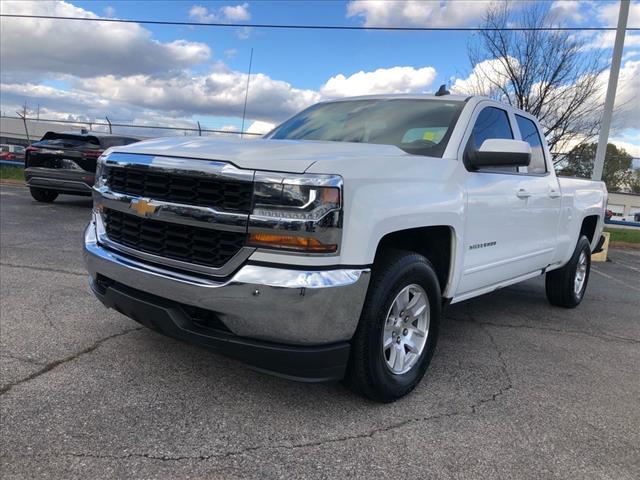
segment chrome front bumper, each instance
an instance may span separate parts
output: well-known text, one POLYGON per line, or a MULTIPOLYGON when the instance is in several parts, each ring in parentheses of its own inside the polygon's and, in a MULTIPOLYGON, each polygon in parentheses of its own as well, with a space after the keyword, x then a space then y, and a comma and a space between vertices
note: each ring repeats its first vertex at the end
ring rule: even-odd
POLYGON ((98 242, 95 223, 91 221, 85 232, 84 256, 87 268, 93 280, 99 275, 129 287, 176 302, 213 311, 230 331, 241 337, 294 345, 320 345, 350 340, 356 329, 369 282, 370 269, 299 270, 251 265, 244 265, 228 279, 219 280, 168 269, 145 262, 104 247, 98 242))

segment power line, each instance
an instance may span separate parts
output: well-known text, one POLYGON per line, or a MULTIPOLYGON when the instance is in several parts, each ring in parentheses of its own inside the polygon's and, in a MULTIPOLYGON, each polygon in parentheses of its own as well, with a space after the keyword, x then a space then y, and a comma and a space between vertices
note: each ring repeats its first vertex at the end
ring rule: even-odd
MULTIPOLYGON (((334 25, 304 25, 282 24, 262 24, 203 22, 173 21, 125 19, 76 17, 41 15, 0 14, 0 17, 80 21, 112 23, 127 23, 160 25, 185 26, 221 27, 244 28, 285 29, 333 30, 361 30, 384 31, 447 31, 468 32, 491 31, 615 31, 616 27, 507 27, 503 28, 481 27, 389 27, 334 25)), ((640 27, 627 27, 627 31, 639 31, 640 27)))

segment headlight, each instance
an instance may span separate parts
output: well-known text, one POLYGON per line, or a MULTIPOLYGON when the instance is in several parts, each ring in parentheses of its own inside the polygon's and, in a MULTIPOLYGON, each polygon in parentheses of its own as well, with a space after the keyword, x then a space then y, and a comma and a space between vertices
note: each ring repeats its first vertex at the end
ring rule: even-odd
POLYGON ((328 213, 340 208, 340 189, 336 187, 289 184, 279 184, 257 183, 255 189, 253 215, 304 220, 318 220, 328 213))
POLYGON ((256 174, 254 192, 254 207, 250 217, 249 240, 251 245, 274 249, 313 253, 337 253, 340 237, 342 197, 342 180, 340 176, 324 175, 285 176, 278 174, 269 174, 260 172, 256 174))
POLYGON ((97 159, 96 165, 95 178, 94 183, 94 187, 99 188, 106 186, 106 182, 105 167, 104 167, 106 156, 104 153, 97 159))

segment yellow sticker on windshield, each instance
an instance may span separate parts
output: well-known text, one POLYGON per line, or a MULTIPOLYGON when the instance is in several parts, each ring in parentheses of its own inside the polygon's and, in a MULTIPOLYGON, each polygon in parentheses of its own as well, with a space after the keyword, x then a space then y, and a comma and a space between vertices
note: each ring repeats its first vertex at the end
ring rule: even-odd
POLYGON ((431 141, 435 141, 434 140, 435 135, 433 131, 425 131, 422 137, 423 140, 431 141))

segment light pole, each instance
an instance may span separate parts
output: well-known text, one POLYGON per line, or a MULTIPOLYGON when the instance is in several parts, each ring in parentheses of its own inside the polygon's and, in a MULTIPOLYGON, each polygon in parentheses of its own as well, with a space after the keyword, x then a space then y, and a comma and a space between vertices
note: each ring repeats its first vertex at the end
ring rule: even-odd
POLYGON ((621 0, 615 40, 607 90, 601 124, 592 177, 593 180, 601 180, 603 172, 605 156, 608 140, 617 86, 626 29, 630 4, 630 0, 621 0))

